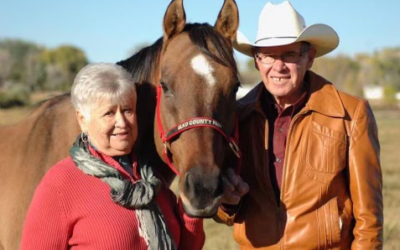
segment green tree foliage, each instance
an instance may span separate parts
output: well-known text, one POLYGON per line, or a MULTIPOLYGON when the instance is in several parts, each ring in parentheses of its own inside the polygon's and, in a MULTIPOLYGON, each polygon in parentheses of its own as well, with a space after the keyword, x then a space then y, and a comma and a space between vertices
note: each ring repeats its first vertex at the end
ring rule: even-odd
POLYGON ((38 55, 42 52, 43 48, 36 44, 30 42, 26 42, 21 40, 14 40, 9 39, 0 41, 0 65, 5 68, 1 70, 0 77, 0 86, 4 86, 5 82, 9 82, 9 84, 16 83, 21 83, 29 88, 29 84, 33 84, 29 72, 32 72, 32 68, 37 61, 38 55))
POLYGON ((6 39, 8 40, 0 40, 0 107, 9 107, 17 105, 24 105, 29 103, 29 94, 33 91, 64 91, 69 90, 75 76, 81 68, 88 63, 85 53, 81 49, 67 45, 58 47, 54 49, 48 49, 34 43, 18 40, 6 39))
POLYGON ((384 97, 386 104, 391 105, 396 104, 397 101, 395 97, 398 90, 393 86, 392 86, 389 85, 384 87, 384 97))
POLYGON ((30 42, 18 40, 0 40, 0 63, 3 67, 0 70, 0 87, 7 88, 6 83, 10 85, 18 83, 23 85, 31 91, 40 90, 68 90, 72 84, 74 77, 80 69, 88 63, 85 53, 80 49, 73 46, 66 45, 58 47, 54 49, 47 49, 30 42))
POLYGON ((71 87, 74 78, 81 68, 86 65, 88 61, 83 51, 75 47, 67 45, 65 45, 55 48, 57 49, 48 49, 43 51, 40 56, 40 62, 41 66, 44 70, 46 76, 45 87, 46 89, 55 90, 67 90, 71 87))
POLYGON ((14 84, 6 91, 8 92, 1 92, 0 90, 0 108, 8 108, 18 106, 24 106, 30 104, 30 94, 26 87, 21 84, 14 84))
POLYGON ((360 69, 359 63, 348 56, 344 55, 339 55, 335 57, 326 57, 316 58, 313 65, 312 70, 317 73, 321 75, 325 78, 331 82, 340 90, 348 92, 357 95, 362 96, 362 83, 358 82, 358 77, 360 69))
POLYGON ((242 85, 246 85, 246 84, 250 85, 254 85, 261 81, 260 73, 259 72, 255 67, 255 63, 254 59, 251 58, 250 60, 249 58, 245 64, 244 70, 241 70, 241 77, 240 82, 241 80, 242 85))
POLYGON ((10 78, 11 74, 12 67, 11 62, 11 57, 10 53, 6 49, 0 48, 0 66, 1 64, 0 71, 0 89, 2 88, 6 81, 10 78))
POLYGON ((372 57, 372 67, 371 67, 374 71, 376 77, 375 82, 382 86, 392 86, 396 91, 400 90, 400 47, 396 48, 386 48, 376 53, 372 57))

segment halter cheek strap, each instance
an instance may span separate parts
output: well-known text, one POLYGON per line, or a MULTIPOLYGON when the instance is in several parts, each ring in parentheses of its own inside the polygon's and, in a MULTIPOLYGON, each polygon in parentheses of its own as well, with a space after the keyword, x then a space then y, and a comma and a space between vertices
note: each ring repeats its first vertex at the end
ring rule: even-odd
POLYGON ((187 130, 195 128, 204 127, 209 127, 219 132, 227 141, 231 149, 238 159, 238 164, 236 169, 236 173, 239 174, 241 165, 241 152, 237 144, 238 140, 238 123, 236 118, 236 124, 235 128, 234 137, 229 137, 224 131, 221 124, 216 120, 212 118, 208 117, 195 117, 187 120, 183 122, 172 128, 165 133, 162 126, 161 121, 160 101, 161 99, 162 89, 161 85, 157 85, 157 99, 156 116, 157 124, 161 139, 164 145, 163 155, 167 163, 171 169, 175 174, 179 176, 180 174, 179 172, 173 164, 168 153, 168 143, 175 137, 187 130))

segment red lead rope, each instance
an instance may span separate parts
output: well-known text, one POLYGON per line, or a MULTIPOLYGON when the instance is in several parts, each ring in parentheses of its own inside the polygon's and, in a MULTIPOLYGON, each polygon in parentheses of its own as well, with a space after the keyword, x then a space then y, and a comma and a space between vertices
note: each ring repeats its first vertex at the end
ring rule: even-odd
POLYGON ((170 157, 168 155, 168 148, 167 146, 168 142, 181 133, 185 131, 193 128, 204 127, 209 127, 214 129, 218 131, 228 142, 230 147, 238 159, 238 164, 235 172, 238 174, 240 173, 241 163, 241 152, 238 146, 239 133, 238 128, 238 122, 236 117, 236 124, 235 128, 234 137, 228 137, 224 131, 221 124, 213 118, 207 117, 197 117, 189 119, 179 124, 171 129, 166 133, 164 131, 161 122, 161 118, 160 103, 162 91, 161 85, 157 85, 157 99, 156 116, 158 129, 164 146, 163 154, 166 161, 169 166, 174 173, 179 176, 180 174, 171 161, 170 157))

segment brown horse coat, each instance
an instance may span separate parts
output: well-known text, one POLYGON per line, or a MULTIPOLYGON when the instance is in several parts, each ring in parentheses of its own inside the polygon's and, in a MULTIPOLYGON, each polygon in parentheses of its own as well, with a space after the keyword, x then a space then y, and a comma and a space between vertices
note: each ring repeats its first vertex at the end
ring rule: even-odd
POLYGON ((70 100, 69 95, 65 95, 46 101, 26 118, 17 124, 5 126, 0 129, 0 191, 0 249, 18 249, 22 227, 26 212, 36 187, 43 175, 47 172, 48 168, 67 156, 69 148, 80 131, 70 100))

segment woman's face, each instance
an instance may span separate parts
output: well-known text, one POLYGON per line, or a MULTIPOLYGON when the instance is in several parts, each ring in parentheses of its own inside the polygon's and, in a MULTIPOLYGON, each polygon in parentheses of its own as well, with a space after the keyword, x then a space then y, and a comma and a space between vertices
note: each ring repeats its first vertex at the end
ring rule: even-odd
POLYGON ((98 150, 110 156, 117 156, 129 154, 137 138, 136 104, 135 100, 132 100, 128 103, 118 104, 114 104, 109 101, 100 101, 92 105, 92 107, 90 114, 90 119, 88 120, 77 110, 77 116, 83 132, 87 133, 90 142, 98 150))

